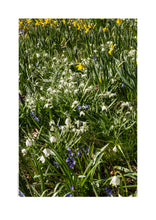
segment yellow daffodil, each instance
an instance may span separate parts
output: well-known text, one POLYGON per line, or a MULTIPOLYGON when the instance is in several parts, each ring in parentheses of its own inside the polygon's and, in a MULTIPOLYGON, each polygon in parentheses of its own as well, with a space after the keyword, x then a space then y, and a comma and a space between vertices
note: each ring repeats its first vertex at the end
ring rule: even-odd
POLYGON ((32 21, 32 19, 26 19, 28 24, 30 24, 32 21))
POLYGON ((122 22, 122 20, 121 19, 117 19, 116 23, 119 24, 123 23, 122 22))
POLYGON ((89 31, 89 29, 86 29, 85 33, 88 33, 89 31))
POLYGON ((54 23, 54 25, 57 25, 58 24, 58 20, 55 20, 54 23))
POLYGON ((99 77, 99 81, 101 84, 101 77, 99 77))
POLYGON ((83 68, 86 69, 85 67, 86 66, 80 63, 77 63, 77 68, 78 70, 82 70, 83 68))
POLYGON ((105 28, 107 27, 103 28, 103 32, 106 32, 107 28, 105 28))
POLYGON ((62 23, 65 24, 65 19, 62 19, 62 23))
POLYGON ((113 44, 111 44, 110 49, 108 53, 111 55, 112 55, 114 48, 113 44))

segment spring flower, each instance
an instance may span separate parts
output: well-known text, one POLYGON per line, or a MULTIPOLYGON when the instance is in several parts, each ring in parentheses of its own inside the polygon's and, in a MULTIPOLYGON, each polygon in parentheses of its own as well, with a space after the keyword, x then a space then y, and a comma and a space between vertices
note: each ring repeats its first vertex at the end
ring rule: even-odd
POLYGON ((57 141, 56 137, 52 136, 50 138, 50 142, 52 143, 57 142, 57 141))
POLYGON ((80 63, 77 63, 77 68, 78 70, 82 70, 83 68, 86 69, 85 67, 86 66, 80 63))
POLYGON ((77 101, 75 101, 73 102, 71 107, 73 108, 80 102, 77 101))
POLYGON ((39 58, 40 56, 40 54, 36 53, 36 57, 39 58))
POLYGON ((28 138, 26 141, 26 146, 28 147, 32 146, 33 143, 31 139, 28 138))
POLYGON ((33 111, 30 111, 31 116, 33 117, 35 121, 39 122, 39 120, 35 114, 34 115, 33 111))
POLYGON ((86 104, 81 107, 86 110, 89 108, 89 107, 90 106, 86 104))
POLYGON ((116 154, 117 151, 117 149, 116 145, 113 149, 113 150, 116 154))
POLYGON ((95 62, 97 59, 97 55, 94 55, 93 57, 95 62))
POLYGON ((89 31, 89 29, 86 29, 85 33, 88 33, 89 31))
POLYGON ((58 163, 54 161, 53 163, 56 168, 59 168, 59 164, 58 163))
POLYGON ((107 27, 103 28, 103 32, 106 32, 107 28, 105 28, 107 27))
POLYGON ((78 110, 80 111, 82 107, 81 105, 78 105, 78 110))
POLYGON ((24 157, 27 153, 27 151, 24 147, 21 151, 24 157))
POLYGON ((51 149, 45 148, 43 151, 43 152, 46 158, 47 157, 48 157, 54 153, 50 150, 51 149))
POLYGON ((122 22, 122 20, 121 19, 117 19, 116 23, 119 24, 123 23, 122 22))
POLYGON ((84 116, 85 114, 82 110, 80 113, 80 116, 84 116))
POLYGON ((24 197, 25 194, 23 193, 19 190, 19 195, 20 197, 24 197))
POLYGON ((112 193, 112 189, 107 189, 109 188, 105 187, 105 190, 107 193, 108 194, 112 197, 113 197, 112 193))
POLYGON ((103 104, 102 109, 102 111, 107 111, 106 105, 105 107, 103 104))
POLYGON ((68 127, 71 125, 71 121, 70 118, 66 118, 65 123, 68 127))
POLYGON ((116 186, 120 184, 120 178, 116 176, 113 176, 112 181, 111 179, 110 185, 112 185, 116 187, 116 186))
POLYGON ((72 197, 74 195, 70 194, 67 194, 66 197, 72 197))
POLYGON ((43 155, 38 158, 42 163, 45 163, 45 159, 43 155))
POLYGON ((70 190, 71 188, 74 192, 74 186, 72 186, 74 185, 70 186, 70 190))

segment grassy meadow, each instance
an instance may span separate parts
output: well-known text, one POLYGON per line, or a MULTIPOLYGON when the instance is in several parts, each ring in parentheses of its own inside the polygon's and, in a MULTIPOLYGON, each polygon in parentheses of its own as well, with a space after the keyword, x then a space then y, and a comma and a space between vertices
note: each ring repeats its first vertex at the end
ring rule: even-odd
POLYGON ((37 19, 19 19, 19 196, 24 197, 132 197, 137 196, 137 19, 37 19))

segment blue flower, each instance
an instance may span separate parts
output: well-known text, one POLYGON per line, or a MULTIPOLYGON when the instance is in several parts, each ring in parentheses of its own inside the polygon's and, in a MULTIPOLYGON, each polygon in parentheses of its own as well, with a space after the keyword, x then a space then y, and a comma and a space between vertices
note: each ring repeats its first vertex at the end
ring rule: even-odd
POLYGON ((60 132, 61 131, 61 127, 58 122, 58 127, 60 132))
POLYGON ((82 155, 80 150, 78 148, 77 153, 80 158, 82 155))
POLYGON ((73 195, 71 194, 67 194, 66 197, 73 197, 73 195))
POLYGON ((105 190, 107 193, 108 194, 112 197, 113 196, 112 193, 112 189, 107 189, 109 188, 105 187, 105 190))
POLYGON ((78 105, 78 110, 80 111, 82 107, 81 105, 78 105))
POLYGON ((59 164, 58 163, 54 161, 53 163, 56 168, 59 168, 59 164))
POLYGON ((97 62, 97 56, 95 55, 93 57, 95 62, 96 60, 97 62))
POLYGON ((20 197, 24 197, 25 194, 23 193, 19 190, 19 195, 20 197))
POLYGON ((74 192, 74 186, 72 186, 74 185, 70 186, 70 190, 71 188, 74 192))
POLYGON ((22 29, 20 29, 20 33, 22 33, 23 35, 24 31, 23 29, 22 29))
POLYGON ((83 109, 87 110, 89 107, 89 105, 85 104, 83 107, 82 105, 83 109))
POLYGON ((30 112, 31 115, 34 119, 35 120, 38 122, 39 122, 39 120, 35 114, 31 111, 30 112))

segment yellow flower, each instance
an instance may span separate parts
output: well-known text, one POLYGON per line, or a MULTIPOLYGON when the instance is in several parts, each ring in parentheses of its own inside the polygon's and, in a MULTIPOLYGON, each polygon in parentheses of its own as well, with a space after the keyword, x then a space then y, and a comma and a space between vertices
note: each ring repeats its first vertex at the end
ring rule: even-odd
POLYGON ((86 69, 85 67, 86 66, 80 63, 77 63, 77 68, 78 70, 82 70, 83 68, 86 69))
POLYGON ((86 29, 85 33, 88 33, 89 31, 89 29, 86 29))
POLYGON ((32 19, 26 19, 28 24, 30 24, 32 21, 32 19))
POLYGON ((56 26, 58 24, 58 20, 55 20, 54 23, 56 26))
POLYGON ((103 32, 106 32, 107 28, 105 28, 107 27, 103 28, 103 32))
POLYGON ((34 20, 36 21, 35 25, 40 25, 40 22, 38 20, 34 20))
POLYGON ((119 24, 123 23, 122 22, 122 20, 121 19, 117 19, 116 23, 119 24))
POLYGON ((99 81, 101 84, 101 77, 99 77, 99 81))
POLYGON ((74 21, 72 23, 75 28, 77 24, 77 23, 78 22, 74 21))
POLYGON ((111 55, 112 55, 113 51, 111 48, 108 53, 111 55))
POLYGON ((62 19, 63 24, 65 24, 65 19, 62 19))

